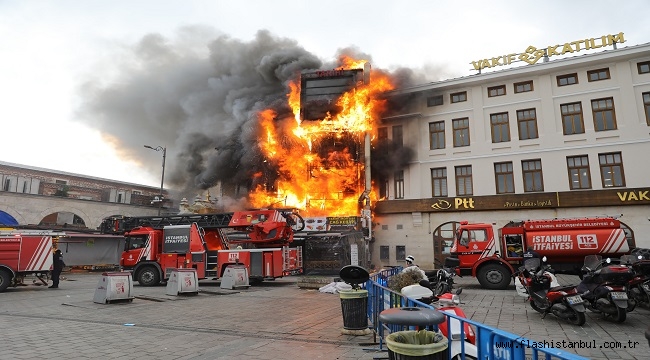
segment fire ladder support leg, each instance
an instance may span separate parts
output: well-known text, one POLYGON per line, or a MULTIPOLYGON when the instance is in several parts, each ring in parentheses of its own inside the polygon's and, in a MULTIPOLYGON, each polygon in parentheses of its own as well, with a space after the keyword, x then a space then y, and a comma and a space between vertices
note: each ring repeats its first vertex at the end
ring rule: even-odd
POLYGON ((283 271, 285 271, 289 269, 289 258, 290 260, 289 248, 288 246, 284 246, 282 247, 283 265, 283 271))

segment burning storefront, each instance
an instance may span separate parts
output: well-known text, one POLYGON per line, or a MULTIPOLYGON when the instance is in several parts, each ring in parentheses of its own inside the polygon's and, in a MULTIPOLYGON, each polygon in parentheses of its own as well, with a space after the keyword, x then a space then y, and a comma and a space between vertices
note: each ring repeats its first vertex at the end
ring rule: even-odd
POLYGON ((314 271, 331 271, 333 266, 339 268, 353 261, 365 260, 358 265, 367 266, 371 228, 370 200, 372 192, 370 174, 370 144, 373 127, 385 105, 378 95, 393 88, 388 77, 372 72, 367 62, 343 57, 343 66, 334 70, 302 72, 300 81, 293 82, 288 97, 294 120, 286 124, 278 132, 276 113, 267 109, 259 114, 265 133, 260 142, 260 148, 276 173, 259 175, 267 179, 256 187, 250 194, 251 203, 256 207, 267 207, 275 205, 299 209, 309 223, 326 216, 328 225, 319 235, 304 236, 306 264, 311 263, 314 271), (347 230, 346 234, 329 234, 334 217, 354 217, 359 224, 347 230), (355 255, 353 260, 352 253, 362 253, 361 257, 355 255), (325 260, 338 255, 338 259, 325 260))

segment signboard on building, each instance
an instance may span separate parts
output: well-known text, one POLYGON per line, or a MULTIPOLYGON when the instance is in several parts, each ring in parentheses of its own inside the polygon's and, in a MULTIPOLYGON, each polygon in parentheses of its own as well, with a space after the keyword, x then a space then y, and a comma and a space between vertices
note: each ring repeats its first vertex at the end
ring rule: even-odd
POLYGON ((339 113, 342 109, 338 104, 339 97, 344 93, 358 86, 368 82, 370 70, 361 69, 336 69, 334 70, 323 70, 301 73, 300 111, 300 116, 302 120, 323 120, 329 116, 333 117, 339 113))
POLYGON ((398 200, 380 201, 376 203, 376 213, 433 212, 472 211, 562 208, 596 206, 607 206, 650 205, 650 188, 625 188, 623 189, 589 190, 581 191, 552 192, 521 194, 513 194, 482 196, 448 197, 407 200, 398 200))
POLYGON ((492 68, 511 64, 517 61, 522 61, 528 64, 535 64, 543 57, 545 62, 551 57, 569 54, 573 54, 585 50, 597 49, 608 46, 614 46, 618 43, 625 43, 624 34, 625 33, 621 32, 615 35, 609 34, 594 38, 581 39, 561 44, 551 45, 540 48, 530 45, 521 53, 512 53, 484 59, 475 60, 470 63, 476 71, 480 71, 487 68, 492 68))

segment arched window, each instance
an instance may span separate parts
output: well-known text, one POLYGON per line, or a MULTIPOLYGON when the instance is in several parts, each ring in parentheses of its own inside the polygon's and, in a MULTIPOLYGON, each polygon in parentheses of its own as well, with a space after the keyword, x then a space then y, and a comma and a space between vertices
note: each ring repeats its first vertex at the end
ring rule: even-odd
POLYGON ((449 257, 451 248, 455 237, 456 231, 461 224, 458 222, 453 221, 451 222, 447 222, 440 225, 434 230, 433 235, 434 263, 438 267, 442 267, 444 263, 445 258, 449 257))

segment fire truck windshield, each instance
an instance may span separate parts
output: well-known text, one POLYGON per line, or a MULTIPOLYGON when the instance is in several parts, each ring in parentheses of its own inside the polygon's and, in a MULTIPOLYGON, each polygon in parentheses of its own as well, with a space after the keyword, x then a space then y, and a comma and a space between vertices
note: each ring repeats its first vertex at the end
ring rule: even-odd
POLYGON ((126 251, 135 249, 139 249, 144 247, 147 240, 147 235, 136 235, 134 236, 126 236, 125 239, 125 245, 124 250, 126 251))

